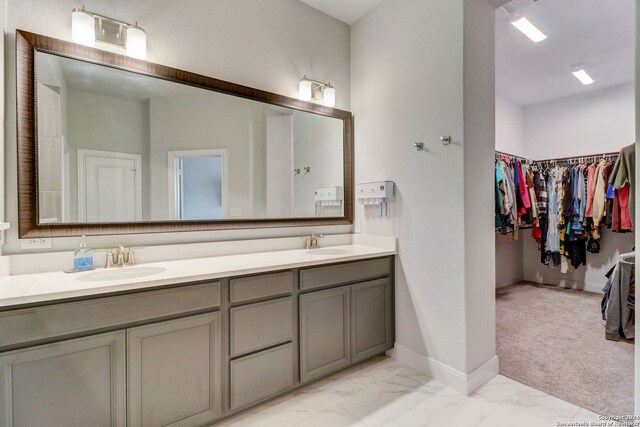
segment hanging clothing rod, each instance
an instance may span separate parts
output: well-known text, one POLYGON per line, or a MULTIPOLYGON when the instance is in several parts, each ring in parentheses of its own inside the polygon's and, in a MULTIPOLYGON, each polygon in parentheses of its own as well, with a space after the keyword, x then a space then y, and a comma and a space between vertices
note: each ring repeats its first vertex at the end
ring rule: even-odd
POLYGON ((555 162, 562 161, 579 160, 583 158, 594 158, 609 157, 618 156, 620 152, 613 152, 592 154, 576 156, 557 158, 538 160, 533 160, 525 158, 520 156, 514 155, 504 152, 499 151, 495 151, 496 156, 506 156, 511 158, 515 158, 527 161, 534 163, 555 162))
POLYGON ((524 157, 519 156, 504 152, 499 151, 495 151, 495 155, 498 156, 505 156, 510 158, 514 158, 531 162, 531 160, 524 157))
POLYGON ((533 162, 542 162, 559 161, 578 160, 584 158, 594 158, 607 157, 618 156, 620 152, 611 152, 607 153, 603 153, 584 155, 567 157, 547 159, 541 160, 536 160, 533 162))

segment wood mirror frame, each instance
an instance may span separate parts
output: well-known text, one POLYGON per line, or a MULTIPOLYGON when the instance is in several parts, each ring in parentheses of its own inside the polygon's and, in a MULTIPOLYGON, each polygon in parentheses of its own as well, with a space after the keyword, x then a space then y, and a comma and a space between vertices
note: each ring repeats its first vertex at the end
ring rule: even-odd
POLYGON ((18 235, 22 238, 125 234, 238 229, 311 226, 348 225, 353 223, 353 121, 351 112, 327 107, 181 70, 24 31, 16 30, 17 116, 18 205, 19 222, 18 235), (343 150, 344 204, 343 217, 327 217, 212 220, 148 221, 108 223, 75 223, 39 224, 37 142, 35 59, 36 51, 84 61, 166 80, 274 105, 310 112, 343 120, 344 125, 343 150))

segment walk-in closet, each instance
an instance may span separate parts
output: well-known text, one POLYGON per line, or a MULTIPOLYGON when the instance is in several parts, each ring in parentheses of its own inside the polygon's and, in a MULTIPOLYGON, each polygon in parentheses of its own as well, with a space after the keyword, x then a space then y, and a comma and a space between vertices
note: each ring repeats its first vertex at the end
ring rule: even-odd
POLYGON ((602 415, 627 415, 634 414, 635 254, 635 189, 635 67, 634 63, 635 1, 622 0, 613 5, 599 0, 514 0, 496 11, 496 150, 495 157, 496 309, 497 351, 502 375, 602 415))

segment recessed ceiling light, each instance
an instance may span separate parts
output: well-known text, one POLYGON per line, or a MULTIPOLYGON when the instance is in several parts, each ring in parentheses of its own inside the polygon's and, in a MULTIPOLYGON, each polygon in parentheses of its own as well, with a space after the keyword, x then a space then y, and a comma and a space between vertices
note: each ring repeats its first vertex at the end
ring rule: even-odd
POLYGON ((584 70, 584 68, 573 69, 572 73, 581 83, 585 85, 589 85, 595 82, 591 76, 584 70))
POLYGON ((534 42, 537 43, 547 38, 547 36, 533 24, 525 17, 520 17, 510 23, 514 26, 534 42))

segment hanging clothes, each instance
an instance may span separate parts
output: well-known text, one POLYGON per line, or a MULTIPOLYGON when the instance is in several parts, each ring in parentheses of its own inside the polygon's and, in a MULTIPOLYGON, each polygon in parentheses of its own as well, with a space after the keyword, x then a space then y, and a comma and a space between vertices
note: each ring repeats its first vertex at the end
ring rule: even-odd
POLYGON ((620 190, 628 184, 630 188, 626 210, 629 215, 629 220, 631 224, 631 229, 633 229, 635 208, 635 144, 633 144, 623 148, 620 152, 620 154, 611 172, 608 183, 613 185, 614 189, 620 190))
POLYGON ((631 293, 633 286, 633 292, 635 292, 635 254, 626 254, 620 256, 617 263, 609 277, 603 289, 604 294, 602 304, 603 317, 606 321, 605 339, 609 340, 618 341, 621 336, 627 339, 633 339, 635 335, 635 330, 634 319, 635 315, 634 310, 629 304, 629 300, 635 300, 635 295, 631 293))
POLYGON ((632 200, 633 189, 629 175, 634 173, 634 161, 630 157, 636 146, 622 148, 619 156, 611 154, 578 158, 532 162, 513 156, 496 154, 495 171, 496 229, 516 241, 520 227, 532 226, 531 236, 538 244, 541 256, 539 260, 550 268, 560 268, 561 273, 587 265, 587 253, 599 253, 601 248, 601 229, 607 227, 617 232, 632 231, 632 200), (621 158, 626 151, 628 159, 621 158))

